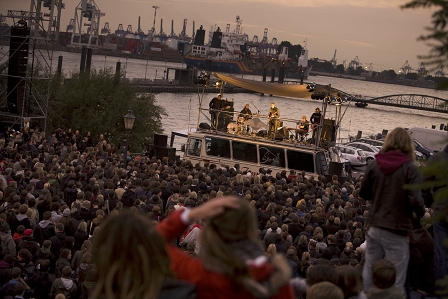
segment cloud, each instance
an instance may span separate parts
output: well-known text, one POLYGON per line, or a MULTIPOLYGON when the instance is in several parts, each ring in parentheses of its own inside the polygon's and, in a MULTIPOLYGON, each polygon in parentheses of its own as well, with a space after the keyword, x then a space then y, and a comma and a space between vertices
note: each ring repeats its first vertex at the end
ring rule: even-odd
POLYGON ((371 48, 375 48, 376 46, 376 45, 369 43, 353 40, 349 40, 339 39, 340 41, 345 43, 349 45, 355 46, 356 47, 371 48))
MULTIPOLYGON (((406 2, 403 0, 377 0, 373 1, 367 0, 276 0, 275 3, 276 6, 291 7, 325 7, 338 6, 370 8, 397 8, 406 2)), ((253 3, 255 8, 256 5, 269 4, 273 4, 272 0, 190 0, 189 3, 211 3, 215 4, 220 3, 225 3, 227 6, 230 3, 234 3, 240 5, 253 3)), ((165 3, 179 3, 184 2, 184 0, 166 0, 165 3)), ((147 2, 150 0, 120 0, 122 1, 143 2, 147 2)))

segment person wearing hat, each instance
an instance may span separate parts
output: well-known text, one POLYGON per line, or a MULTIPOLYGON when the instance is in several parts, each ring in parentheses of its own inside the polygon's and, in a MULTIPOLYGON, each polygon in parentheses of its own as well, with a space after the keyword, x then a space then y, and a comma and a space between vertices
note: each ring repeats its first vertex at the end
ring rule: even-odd
POLYGON ((211 124, 212 128, 217 128, 217 123, 219 112, 222 108, 222 102, 221 104, 222 96, 223 95, 219 94, 210 101, 209 106, 209 112, 211 116, 211 124))
POLYGON ((27 249, 34 256, 37 251, 39 250, 39 246, 37 242, 35 240, 33 236, 33 230, 31 229, 26 229, 23 234, 23 236, 21 239, 17 240, 16 245, 17 251, 19 251, 22 249, 27 249))

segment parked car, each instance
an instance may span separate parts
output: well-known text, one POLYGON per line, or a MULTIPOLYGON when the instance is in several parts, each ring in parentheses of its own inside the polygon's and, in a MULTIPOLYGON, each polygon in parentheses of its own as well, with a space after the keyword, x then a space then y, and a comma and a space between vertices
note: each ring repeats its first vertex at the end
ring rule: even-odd
POLYGON ((351 166, 365 166, 366 164, 366 156, 362 149, 361 149, 346 145, 336 145, 336 147, 340 150, 341 154, 341 157, 348 160, 349 161, 351 166))
POLYGON ((426 157, 424 158, 428 158, 435 153, 432 151, 424 147, 420 142, 415 139, 414 140, 414 144, 415 150, 421 153, 426 157))
MULTIPOLYGON (((422 160, 426 159, 426 156, 420 152, 416 150, 415 149, 415 154, 416 160, 422 160)), ((381 147, 383 146, 376 146, 380 151, 381 149, 381 147)))
POLYGON ((360 142, 369 144, 375 146, 380 146, 380 147, 384 144, 384 140, 378 140, 367 138, 360 138, 362 139, 357 139, 350 142, 360 142))
POLYGON ((373 145, 361 142, 351 142, 346 145, 361 149, 363 150, 366 156, 366 160, 367 164, 374 160, 375 160, 375 156, 379 151, 379 149, 373 145))

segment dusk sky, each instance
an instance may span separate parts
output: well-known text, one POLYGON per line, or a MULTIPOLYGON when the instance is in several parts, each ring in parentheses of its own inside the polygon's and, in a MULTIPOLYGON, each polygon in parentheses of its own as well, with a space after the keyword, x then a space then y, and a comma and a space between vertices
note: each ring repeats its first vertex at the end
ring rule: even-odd
MULTIPOLYGON (((407 59, 412 68, 417 69, 421 62, 416 56, 428 53, 429 49, 424 42, 417 41, 418 36, 425 33, 424 27, 430 26, 431 11, 426 9, 408 10, 401 10, 399 6, 409 1, 405 0, 241 0, 165 0, 161 1, 137 0, 95 0, 99 9, 106 14, 101 20, 101 29, 105 22, 109 22, 111 31, 115 31, 120 23, 126 29, 129 24, 137 31, 138 16, 141 16, 141 26, 145 34, 152 27, 154 16, 153 4, 158 6, 156 22, 156 32, 160 32, 160 21, 162 17, 164 33, 171 33, 171 20, 174 20, 174 32, 180 34, 184 19, 188 19, 187 35, 192 35, 192 22, 195 21, 196 30, 202 24, 208 33, 210 27, 215 24, 224 30, 227 23, 231 24, 231 30, 235 29, 235 18, 238 14, 243 21, 243 31, 248 34, 250 39, 256 34, 261 40, 265 28, 268 28, 268 39, 276 38, 280 42, 286 40, 294 44, 303 44, 306 39, 309 56, 330 60, 337 48, 336 58, 339 65, 345 60, 347 64, 357 56, 362 65, 373 63, 374 70, 379 71, 393 68, 397 73, 407 59)), ((0 0, 0 13, 5 15, 8 9, 21 10, 29 10, 30 0, 0 0)), ((75 7, 79 4, 79 0, 63 0, 65 8, 62 13, 61 31, 64 31, 70 19, 74 17, 75 7)))

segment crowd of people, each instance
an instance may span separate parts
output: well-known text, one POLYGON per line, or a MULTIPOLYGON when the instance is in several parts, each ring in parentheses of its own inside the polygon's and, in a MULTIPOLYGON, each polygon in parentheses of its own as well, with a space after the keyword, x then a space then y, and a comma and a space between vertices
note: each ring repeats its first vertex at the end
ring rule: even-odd
POLYGON ((401 129, 390 132, 378 161, 369 166, 365 175, 357 179, 332 177, 331 181, 299 171, 273 173, 262 167, 257 175, 240 170, 239 165, 193 164, 189 161, 161 159, 138 156, 129 159, 124 170, 123 155, 113 153, 102 135, 94 142, 89 134, 78 138, 80 132, 60 129, 48 140, 37 130, 23 134, 9 130, 0 137, 0 298, 11 298, 218 298, 404 298, 411 287, 433 294, 435 288, 433 272, 434 247, 430 225, 421 226, 421 219, 429 219, 431 210, 424 207, 421 190, 403 191, 402 184, 419 183, 412 147, 401 129))

